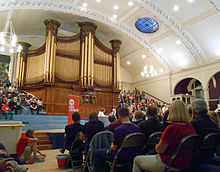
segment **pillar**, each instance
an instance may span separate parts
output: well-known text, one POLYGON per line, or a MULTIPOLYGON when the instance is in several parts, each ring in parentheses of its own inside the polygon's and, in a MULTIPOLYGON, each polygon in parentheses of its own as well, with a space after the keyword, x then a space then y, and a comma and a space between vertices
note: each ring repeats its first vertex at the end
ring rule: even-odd
POLYGON ((95 31, 97 27, 94 23, 88 22, 81 22, 83 23, 79 23, 80 29, 80 37, 81 35, 80 41, 81 39, 80 48, 81 53, 80 68, 80 85, 86 87, 93 87, 94 85, 94 41, 95 31))
POLYGON ((209 88, 207 87, 203 89, 204 95, 204 99, 206 102, 209 109, 209 88))
POLYGON ((45 58, 44 75, 44 82, 54 82, 55 80, 55 65, 56 47, 56 40, 58 29, 61 24, 57 21, 56 20, 48 19, 49 20, 45 20, 44 23, 46 27, 46 38, 45 42, 46 42, 45 54, 45 58))
POLYGON ((31 46, 31 45, 25 42, 19 42, 19 43, 22 47, 22 49, 20 53, 18 53, 17 58, 16 76, 15 82, 18 87, 22 87, 23 86, 25 82, 26 72, 26 68, 28 53, 28 51, 31 46))
POLYGON ((122 44, 121 40, 114 39, 116 40, 112 40, 110 41, 112 48, 113 52, 112 57, 113 68, 112 73, 113 79, 112 83, 113 81, 113 88, 118 90, 119 89, 120 79, 120 53, 119 53, 121 42, 122 44))

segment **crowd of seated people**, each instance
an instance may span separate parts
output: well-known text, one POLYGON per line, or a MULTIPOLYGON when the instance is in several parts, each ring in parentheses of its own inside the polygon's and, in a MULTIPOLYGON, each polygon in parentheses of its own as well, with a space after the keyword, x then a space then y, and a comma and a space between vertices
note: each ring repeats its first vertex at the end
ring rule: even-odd
POLYGON ((148 106, 150 105, 154 105, 157 109, 158 110, 157 117, 158 117, 160 121, 162 118, 161 119, 162 114, 164 114, 166 110, 168 110, 167 104, 163 103, 162 105, 160 101, 157 101, 153 99, 148 98, 146 94, 142 91, 141 93, 138 89, 135 88, 135 90, 131 91, 130 90, 126 92, 126 91, 121 92, 118 97, 118 107, 127 107, 129 110, 129 112, 134 114, 135 112, 139 110, 143 112, 146 112, 148 106))
MULTIPOLYGON (((90 142, 95 134, 105 130, 107 130, 113 133, 113 140, 111 146, 100 150, 96 150, 93 160, 95 165, 95 171, 99 172, 101 171, 105 171, 106 167, 105 161, 108 160, 112 161, 118 149, 122 144, 124 138, 129 134, 139 132, 144 133, 146 141, 152 133, 158 132, 162 132, 160 141, 155 147, 154 151, 149 152, 145 155, 140 155, 132 158, 132 151, 125 151, 120 154, 119 159, 129 162, 134 159, 133 164, 133 172, 140 172, 144 170, 148 171, 157 172, 163 171, 165 167, 168 163, 171 156, 174 152, 181 140, 186 136, 196 133, 203 139, 208 133, 219 133, 219 116, 216 118, 216 114, 208 116, 208 110, 206 102, 204 100, 198 99, 194 100, 188 110, 186 106, 182 101, 178 100, 171 103, 170 108, 165 105, 161 105, 155 101, 144 98, 144 94, 139 92, 137 89, 133 93, 124 95, 124 91, 119 97, 119 101, 117 111, 116 113, 112 112, 107 116, 110 122, 109 126, 105 128, 102 122, 98 120, 98 113, 94 112, 94 111, 89 114, 89 122, 84 125, 80 125, 80 115, 77 111, 77 120, 74 112, 73 117, 74 124, 66 126, 66 148, 68 151, 73 139, 73 134, 76 135, 76 131, 81 133, 81 140, 86 140, 87 151, 90 142)), ((186 153, 178 156, 172 165, 170 170, 178 171, 190 166, 192 158, 192 153, 186 153)), ((201 150, 195 163, 202 164, 211 164, 214 160, 214 152, 202 152, 201 150)), ((220 152, 217 152, 218 157, 220 152)))
POLYGON ((25 92, 21 91, 18 89, 13 84, 12 85, 8 79, 8 77, 7 77, 3 80, 4 81, 0 80, 0 112, 1 110, 0 116, 2 116, 6 119, 13 119, 13 115, 20 115, 22 114, 22 110, 26 110, 25 106, 30 106, 30 109, 33 116, 33 111, 37 111, 37 114, 39 114, 39 110, 40 111, 44 109, 44 106, 41 98, 39 99, 38 99, 30 94, 26 94, 25 92))

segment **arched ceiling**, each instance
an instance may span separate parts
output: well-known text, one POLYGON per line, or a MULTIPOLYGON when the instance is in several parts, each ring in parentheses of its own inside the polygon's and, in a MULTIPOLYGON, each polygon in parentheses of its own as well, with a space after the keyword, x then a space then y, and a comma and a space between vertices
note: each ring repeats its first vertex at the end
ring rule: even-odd
POLYGON ((8 11, 12 8, 14 11, 12 21, 17 35, 20 41, 25 41, 31 43, 33 49, 38 47, 44 42, 45 28, 43 21, 49 18, 55 19, 62 23, 59 34, 68 36, 79 32, 79 28, 76 22, 85 21, 90 21, 95 22, 98 26, 96 33, 97 37, 107 46, 110 47, 109 40, 117 38, 122 40, 121 57, 121 66, 129 72, 134 82, 147 79, 146 77, 142 77, 141 74, 145 65, 153 65, 159 76, 170 72, 174 72, 214 62, 220 59, 220 1, 218 0, 133 0, 133 6, 128 5, 129 0, 100 0, 102 2, 97 2, 98 0, 6 0, 0 0, 0 7, 1 20, 0 25, 0 30, 2 30, 7 19, 8 11), (140 32, 135 28, 134 24, 136 20, 143 17, 150 17, 159 22, 159 30, 151 34, 144 34, 140 32), (119 8, 117 10, 112 7, 117 4, 119 8), (175 6, 178 6, 178 11, 173 10, 175 6), (87 7, 83 7, 83 3, 87 3, 87 7), (141 55, 145 55, 148 57, 143 59, 141 55), (113 15, 117 15, 117 19, 113 18, 113 15), (130 66, 126 63, 130 61, 130 66))

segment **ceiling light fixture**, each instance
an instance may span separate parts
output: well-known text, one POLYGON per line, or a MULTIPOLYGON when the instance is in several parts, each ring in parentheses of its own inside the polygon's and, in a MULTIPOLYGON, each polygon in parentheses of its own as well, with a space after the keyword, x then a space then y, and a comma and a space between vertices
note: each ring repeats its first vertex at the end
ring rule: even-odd
POLYGON ((178 11, 179 10, 179 6, 178 5, 174 5, 173 9, 174 11, 178 11))
POLYGON ((160 53, 163 52, 164 49, 162 48, 158 48, 158 52, 160 53))
POLYGON ((116 10, 120 9, 118 8, 120 7, 116 4, 112 7, 116 10))
POLYGON ((179 38, 176 42, 177 45, 180 45, 181 43, 180 39, 179 38))
POLYGON ((96 2, 100 3, 102 1, 100 0, 96 0, 96 2))
POLYGON ((115 19, 117 19, 117 15, 114 14, 113 17, 115 19))
POLYGON ((128 4, 128 6, 133 6, 134 3, 131 1, 129 1, 128 4))
POLYGON ((84 2, 82 5, 85 9, 88 5, 88 4, 84 2))
POLYGON ((0 34, 0 51, 12 54, 17 52, 21 52, 22 48, 22 47, 17 41, 17 36, 16 36, 14 28, 12 22, 11 18, 13 14, 13 9, 11 9, 8 14, 8 18, 4 27, 4 28, 0 34))
POLYGON ((146 59, 146 55, 144 53, 142 56, 143 59, 146 59))
POLYGON ((188 0, 189 4, 190 3, 194 2, 194 0, 188 0))
POLYGON ((219 56, 220 56, 220 50, 216 50, 216 55, 219 56))
POLYGON ((127 64, 130 65, 132 63, 129 61, 127 61, 127 64))
POLYGON ((150 64, 148 59, 147 62, 148 64, 143 67, 143 72, 142 70, 141 75, 142 77, 146 76, 148 79, 149 76, 153 77, 158 75, 157 71, 155 70, 154 65, 150 64))

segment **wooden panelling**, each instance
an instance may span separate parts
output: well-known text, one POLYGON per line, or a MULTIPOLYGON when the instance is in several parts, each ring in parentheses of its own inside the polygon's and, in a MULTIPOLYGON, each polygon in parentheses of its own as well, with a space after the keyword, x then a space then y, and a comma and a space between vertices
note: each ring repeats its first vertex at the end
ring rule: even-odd
POLYGON ((56 84, 52 85, 44 85, 32 87, 25 87, 24 89, 28 92, 34 95, 39 98, 42 98, 44 103, 45 103, 47 112, 47 115, 51 115, 66 116, 68 115, 68 96, 69 94, 76 95, 80 96, 80 110, 82 120, 83 118, 84 120, 86 116, 88 116, 90 111, 96 111, 98 112, 103 106, 106 110, 106 114, 107 114, 111 111, 113 107, 117 106, 117 96, 118 92, 114 92, 110 89, 105 89, 91 90, 92 96, 93 97, 95 97, 96 103, 94 104, 83 104, 82 101, 82 96, 91 96, 88 92, 85 92, 86 88, 81 88, 77 86, 74 87, 70 85, 66 84, 56 84))

